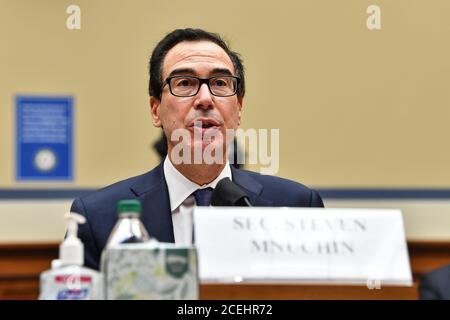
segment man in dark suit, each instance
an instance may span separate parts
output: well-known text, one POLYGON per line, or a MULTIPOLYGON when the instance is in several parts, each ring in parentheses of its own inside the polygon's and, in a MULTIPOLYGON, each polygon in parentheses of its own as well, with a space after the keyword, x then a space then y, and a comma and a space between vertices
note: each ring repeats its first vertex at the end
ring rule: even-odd
POLYGON ((419 285, 419 299, 424 300, 450 300, 450 265, 448 265, 432 271, 421 275, 419 285))
POLYGON ((154 126, 163 129, 167 140, 168 155, 162 163, 148 173, 122 181, 75 200, 71 210, 87 217, 87 223, 79 227, 79 235, 85 246, 85 265, 98 269, 100 256, 112 229, 117 220, 116 203, 123 199, 140 199, 143 211, 141 218, 150 235, 163 242, 189 243, 192 239, 192 210, 197 205, 209 205, 213 188, 222 179, 227 177, 247 193, 250 203, 254 206, 323 207, 322 200, 317 192, 293 181, 232 168, 227 160, 228 146, 234 137, 227 134, 239 128, 245 90, 244 69, 238 54, 232 51, 218 35, 198 29, 179 29, 170 33, 158 43, 153 52, 150 61, 150 107, 154 126), (200 162, 197 156, 200 149, 200 162))

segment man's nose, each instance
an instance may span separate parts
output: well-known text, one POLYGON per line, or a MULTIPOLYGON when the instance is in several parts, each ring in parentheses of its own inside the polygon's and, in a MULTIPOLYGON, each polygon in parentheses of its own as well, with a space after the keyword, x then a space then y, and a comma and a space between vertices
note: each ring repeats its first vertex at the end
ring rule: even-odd
POLYGON ((212 95, 206 83, 203 83, 200 87, 199 91, 196 96, 195 107, 197 108, 208 109, 213 107, 213 104, 212 95))

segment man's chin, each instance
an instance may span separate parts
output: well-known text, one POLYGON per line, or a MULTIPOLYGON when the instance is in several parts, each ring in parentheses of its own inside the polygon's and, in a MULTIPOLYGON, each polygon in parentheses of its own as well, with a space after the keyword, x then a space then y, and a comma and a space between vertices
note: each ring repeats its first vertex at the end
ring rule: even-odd
POLYGON ((210 139, 203 137, 203 139, 195 139, 192 136, 191 139, 182 141, 175 144, 170 149, 172 162, 175 164, 191 165, 192 164, 206 164, 210 165, 215 164, 225 164, 227 157, 226 155, 227 147, 223 139, 217 137, 210 139))
POLYGON ((200 163, 211 164, 224 164, 224 156, 226 153, 226 149, 223 141, 219 141, 217 140, 213 141, 207 140, 202 140, 200 141, 194 141, 191 149, 191 153, 194 159, 198 161, 198 159, 202 159, 200 163))

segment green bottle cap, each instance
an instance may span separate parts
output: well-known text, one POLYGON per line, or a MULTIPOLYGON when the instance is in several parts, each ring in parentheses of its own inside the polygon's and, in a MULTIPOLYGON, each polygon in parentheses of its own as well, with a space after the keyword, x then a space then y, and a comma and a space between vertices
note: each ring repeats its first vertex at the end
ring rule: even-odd
POLYGON ((133 213, 140 215, 141 211, 141 204, 139 200, 120 200, 118 203, 118 215, 133 213))

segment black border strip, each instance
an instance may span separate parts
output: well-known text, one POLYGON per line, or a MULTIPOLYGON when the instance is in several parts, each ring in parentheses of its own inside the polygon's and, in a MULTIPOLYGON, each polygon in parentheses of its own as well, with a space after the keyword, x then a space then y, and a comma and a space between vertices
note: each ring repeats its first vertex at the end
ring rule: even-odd
MULTIPOLYGON (((324 200, 369 200, 373 199, 412 200, 429 200, 450 199, 450 189, 394 189, 350 188, 316 188, 324 200)), ((95 191, 97 189, 85 188, 79 188, 75 189, 0 189, 0 200, 40 200, 63 199, 72 199, 95 191)))

